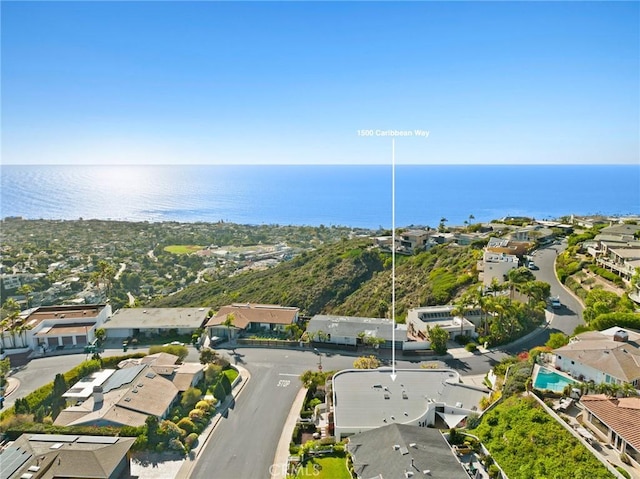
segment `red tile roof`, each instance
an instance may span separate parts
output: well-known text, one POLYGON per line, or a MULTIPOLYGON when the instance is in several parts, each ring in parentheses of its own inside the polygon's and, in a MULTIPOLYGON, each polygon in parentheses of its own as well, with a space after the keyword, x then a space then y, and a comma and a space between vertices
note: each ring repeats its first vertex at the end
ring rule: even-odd
POLYGON ((209 327, 222 325, 229 315, 233 313, 234 317, 233 326, 237 328, 244 329, 251 323, 283 324, 286 325, 294 322, 299 310, 298 308, 268 305, 246 303, 244 304, 234 304, 222 307, 215 316, 213 316, 205 326, 209 327))
POLYGON ((596 395, 586 395, 581 398, 581 402, 585 408, 618 434, 629 444, 638 451, 640 451, 640 397, 618 398, 612 398, 602 394, 596 395))

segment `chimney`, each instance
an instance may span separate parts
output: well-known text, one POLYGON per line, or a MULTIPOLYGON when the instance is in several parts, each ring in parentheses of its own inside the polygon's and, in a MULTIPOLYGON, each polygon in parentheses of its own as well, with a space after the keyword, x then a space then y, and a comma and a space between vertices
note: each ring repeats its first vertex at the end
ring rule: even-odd
POLYGON ((628 332, 624 330, 620 329, 614 333, 613 340, 619 342, 627 342, 629 338, 628 332))

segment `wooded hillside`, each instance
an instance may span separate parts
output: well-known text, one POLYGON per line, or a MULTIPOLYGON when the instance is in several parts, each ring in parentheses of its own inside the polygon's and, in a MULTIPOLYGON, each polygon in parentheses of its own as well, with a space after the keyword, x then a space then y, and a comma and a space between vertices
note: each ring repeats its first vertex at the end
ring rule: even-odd
MULTIPOLYGON (((298 256, 292 260, 267 270, 244 273, 212 282, 193 285, 178 293, 155 301, 149 307, 203 306, 217 309, 226 304, 237 302, 250 302, 299 307, 303 314, 313 315, 321 313, 379 317, 388 316, 391 302, 391 255, 372 247, 370 239, 355 239, 341 241, 298 256)), ((481 252, 475 248, 452 245, 443 245, 410 257, 397 257, 396 268, 396 318, 403 321, 407 308, 422 305, 445 304, 454 298, 460 290, 474 282, 476 277, 475 266, 481 252)))

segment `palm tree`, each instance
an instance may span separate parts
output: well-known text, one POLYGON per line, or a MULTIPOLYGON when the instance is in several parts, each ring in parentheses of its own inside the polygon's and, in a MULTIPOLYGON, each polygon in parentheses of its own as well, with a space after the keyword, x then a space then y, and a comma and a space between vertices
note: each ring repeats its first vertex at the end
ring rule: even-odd
POLYGON ((223 325, 227 327, 227 332, 228 340, 232 341, 231 340, 231 331, 232 327, 234 327, 235 318, 235 314, 232 312, 227 314, 225 319, 223 323, 223 325))
POLYGON ((31 293, 33 292, 33 288, 29 285, 28 284, 24 284, 17 289, 17 293, 25 296, 25 299, 27 310, 30 306, 31 293))

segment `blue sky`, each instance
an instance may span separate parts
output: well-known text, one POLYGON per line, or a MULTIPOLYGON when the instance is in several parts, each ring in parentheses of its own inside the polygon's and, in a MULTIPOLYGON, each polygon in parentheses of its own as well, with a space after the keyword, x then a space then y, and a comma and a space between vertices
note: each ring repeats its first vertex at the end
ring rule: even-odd
POLYGON ((6 164, 157 164, 316 163, 371 164, 390 162, 390 138, 357 136, 357 129, 429 130, 429 139, 405 138, 396 140, 396 162, 413 164, 640 163, 640 11, 638 2, 143 2, 2 2, 2 162, 6 164))

